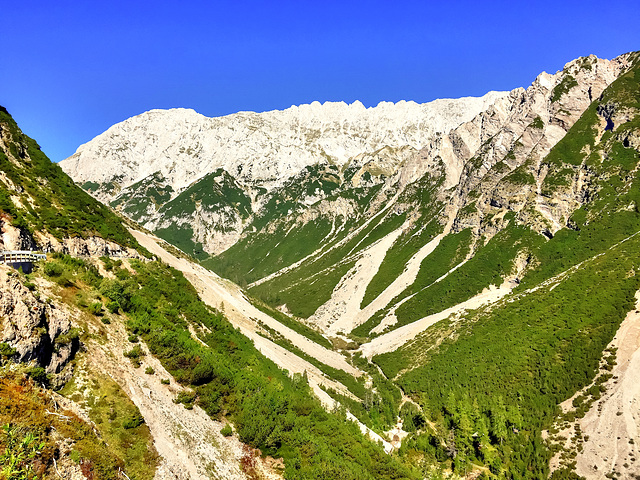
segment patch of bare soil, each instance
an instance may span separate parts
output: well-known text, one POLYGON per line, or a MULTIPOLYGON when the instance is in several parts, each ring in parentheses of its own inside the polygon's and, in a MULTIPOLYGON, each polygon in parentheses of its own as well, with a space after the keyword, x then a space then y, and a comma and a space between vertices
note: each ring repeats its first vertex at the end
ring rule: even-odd
MULTIPOLYGON (((219 432, 225 424, 212 419, 200 408, 196 406, 189 410, 173 401, 183 387, 176 383, 160 362, 150 354, 144 344, 140 344, 143 351, 142 366, 137 368, 123 355, 124 351, 133 348, 120 316, 114 316, 109 325, 102 325, 95 317, 87 323, 87 317, 61 303, 60 308, 68 311, 73 322, 88 329, 81 360, 82 368, 107 375, 114 380, 139 409, 149 429, 154 442, 154 446, 161 458, 154 478, 158 480, 255 479, 276 480, 282 477, 269 466, 278 466, 274 459, 261 459, 258 451, 254 451, 239 441, 236 435, 225 437, 219 432), (152 367, 154 374, 145 373, 146 367, 152 367), (169 380, 169 384, 162 384, 162 379, 169 380)), ((86 417, 78 405, 74 411, 86 417)), ((55 298, 55 294, 48 290, 48 296, 55 298)))
POLYGON ((487 304, 493 303, 510 293, 515 284, 511 282, 506 282, 499 287, 491 286, 479 294, 466 301, 435 314, 427 316, 421 319, 398 328, 380 336, 365 344, 361 345, 360 349, 365 357, 370 358, 379 354, 394 351, 415 337, 430 326, 441 320, 447 318, 451 315, 466 310, 475 309, 487 304))
MULTIPOLYGON (((628 313, 608 348, 617 348, 616 364, 611 372, 614 376, 605 383, 606 391, 579 422, 584 438, 583 448, 576 458, 576 473, 588 479, 603 479, 616 473, 617 478, 640 478, 640 318, 640 300, 636 303, 636 309, 628 313)), ((635 298, 640 299, 640 291, 635 298)))

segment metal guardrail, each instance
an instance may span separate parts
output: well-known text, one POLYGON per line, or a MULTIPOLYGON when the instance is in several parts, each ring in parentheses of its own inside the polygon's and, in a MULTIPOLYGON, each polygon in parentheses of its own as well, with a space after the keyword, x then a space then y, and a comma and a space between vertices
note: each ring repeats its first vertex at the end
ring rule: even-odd
POLYGON ((40 253, 36 253, 32 251, 0 251, 0 263, 6 264, 26 262, 32 262, 40 260, 46 260, 46 254, 40 253))

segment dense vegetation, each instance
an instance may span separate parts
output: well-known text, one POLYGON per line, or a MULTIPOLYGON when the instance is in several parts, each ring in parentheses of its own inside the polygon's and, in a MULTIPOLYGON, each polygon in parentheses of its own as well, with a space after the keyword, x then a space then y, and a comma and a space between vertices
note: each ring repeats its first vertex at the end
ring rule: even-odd
POLYGON ((77 236, 84 237, 96 235, 124 246, 138 246, 121 221, 113 212, 75 185, 57 164, 52 163, 45 155, 35 141, 22 133, 13 119, 4 108, 0 107, 0 127, 4 133, 0 147, 0 169, 10 183, 0 182, 0 209, 10 215, 12 223, 19 227, 48 232, 58 239, 77 236), (10 199, 14 195, 19 201, 19 206, 10 199), (22 188, 17 190, 11 184, 22 188))
MULTIPOLYGON (((518 223, 518 217, 511 215, 509 226, 476 252, 475 256, 464 265, 474 266, 471 276, 452 275, 458 281, 419 309, 425 313, 433 304, 442 306, 478 277, 503 271, 516 252, 525 253, 529 266, 514 296, 494 307, 469 313, 456 323, 442 321, 399 350, 373 358, 375 362, 421 405, 423 414, 434 423, 434 429, 421 429, 403 445, 402 453, 413 458, 424 458, 440 462, 450 462, 455 472, 466 473, 475 463, 487 466, 489 474, 507 478, 546 478, 550 454, 540 432, 551 427, 557 413, 558 404, 593 381, 604 349, 614 335, 626 313, 635 306, 634 294, 640 287, 640 210, 640 182, 636 174, 640 158, 629 137, 637 134, 640 76, 637 66, 613 83, 544 159, 550 170, 542 190, 562 196, 583 170, 588 172, 585 204, 567 219, 568 226, 548 241, 518 223), (614 131, 598 131, 599 115, 607 113, 602 105, 613 105, 635 113, 614 131)), ((576 478, 568 467, 554 472, 554 478, 576 478)), ((589 389, 589 394, 601 395, 602 379, 589 389)), ((584 413, 583 396, 574 402, 584 413)))
MULTIPOLYGON (((285 458, 285 478, 303 479, 308 478, 413 478, 412 472, 363 436, 356 425, 346 421, 343 413, 328 413, 311 393, 305 378, 299 375, 291 378, 257 351, 249 340, 233 328, 221 313, 208 307, 198 299, 196 291, 181 273, 158 262, 131 261, 135 274, 113 264, 109 266, 117 279, 102 278, 83 261, 60 255, 54 262, 63 266, 64 271, 57 278, 70 272, 72 282, 75 275, 80 275, 91 290, 85 295, 91 299, 99 296, 109 311, 125 314, 132 335, 144 340, 153 354, 159 358, 175 379, 193 392, 185 391, 176 399, 188 407, 196 403, 212 416, 229 418, 234 424, 241 440, 266 454, 285 458), (199 336, 208 346, 202 345, 192 337, 188 325, 207 327, 209 333, 199 336)), ((139 357, 134 347, 126 353, 135 363, 139 357)))
POLYGON ((339 173, 336 166, 320 167, 322 166, 308 167, 297 176, 286 182, 283 187, 270 194, 270 198, 256 215, 252 222, 245 230, 245 235, 241 240, 219 255, 203 262, 204 265, 242 285, 247 285, 294 263, 313 253, 339 241, 365 221, 364 213, 372 199, 378 194, 381 185, 370 187, 350 187, 346 181, 348 174, 343 172, 344 181, 340 183, 339 173), (346 201, 355 209, 354 216, 346 219, 341 215, 331 217, 319 212, 316 218, 306 221, 298 221, 298 217, 309 207, 302 202, 310 195, 326 196, 326 202, 346 201), (279 231, 280 235, 273 235, 273 229, 279 231))
POLYGON ((640 237, 634 237, 582 265, 559 281, 493 308, 469 315, 456 329, 456 338, 446 338, 437 349, 427 352, 420 366, 410 365, 412 356, 427 346, 418 342, 376 360, 388 374, 411 368, 397 380, 403 389, 420 401, 424 410, 446 432, 450 431, 457 449, 456 468, 461 472, 469 466, 466 462, 481 462, 492 467, 493 473, 504 472, 519 478, 541 478, 547 474, 548 457, 542 446, 540 431, 549 427, 559 403, 590 382, 594 375, 603 350, 614 334, 625 315, 635 304, 634 294, 640 286, 640 237), (479 437, 472 437, 473 432, 481 432, 479 437))
POLYGON ((326 302, 331 296, 333 290, 340 280, 355 264, 357 258, 354 254, 356 250, 365 248, 402 225, 405 219, 405 214, 397 214, 384 211, 377 215, 356 234, 340 243, 335 244, 334 248, 328 248, 324 254, 310 259, 293 269, 259 285, 250 288, 249 292, 269 304, 276 305, 286 304, 289 310, 296 316, 306 318, 313 314, 319 306, 326 302))

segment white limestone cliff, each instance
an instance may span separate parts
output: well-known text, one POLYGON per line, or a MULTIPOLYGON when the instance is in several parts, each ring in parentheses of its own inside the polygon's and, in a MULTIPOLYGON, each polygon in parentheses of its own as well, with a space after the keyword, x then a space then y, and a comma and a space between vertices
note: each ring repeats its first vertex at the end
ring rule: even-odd
POLYGON ((474 117, 509 92, 489 92, 485 96, 438 100, 423 104, 402 101, 397 103, 381 102, 377 107, 365 108, 359 101, 349 105, 343 102, 313 103, 309 105, 293 106, 285 110, 260 113, 242 112, 222 117, 209 118, 188 109, 153 110, 121 122, 79 148, 75 154, 59 164, 77 183, 94 182, 99 184, 114 183, 118 186, 110 194, 101 189, 95 196, 104 201, 110 201, 117 192, 159 171, 174 190, 174 195, 209 172, 222 168, 246 185, 258 185, 270 190, 296 174, 306 166, 326 161, 342 166, 352 157, 388 146, 393 147, 409 146, 420 150, 436 132, 447 132, 474 117))

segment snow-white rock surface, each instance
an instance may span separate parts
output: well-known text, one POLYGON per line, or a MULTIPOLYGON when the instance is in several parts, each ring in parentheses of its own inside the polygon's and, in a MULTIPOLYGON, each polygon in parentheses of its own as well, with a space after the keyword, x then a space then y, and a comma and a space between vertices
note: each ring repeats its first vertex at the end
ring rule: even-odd
MULTIPOLYGON (((436 132, 446 133, 485 110, 497 100, 506 96, 509 92, 490 92, 482 97, 468 97, 457 99, 440 99, 424 104, 402 101, 396 103, 382 102, 375 107, 367 108, 361 103, 330 102, 296 106, 284 110, 259 113, 243 112, 211 119, 188 109, 153 110, 120 122, 79 148, 75 154, 59 164, 79 185, 89 181, 101 184, 113 182, 123 189, 159 171, 177 193, 206 174, 222 167, 241 182, 250 185, 259 185, 268 189, 278 186, 306 166, 326 162, 343 165, 356 155, 377 150, 386 146, 422 148, 436 132)), ((102 200, 110 200, 112 196, 103 192, 96 195, 102 200)))

